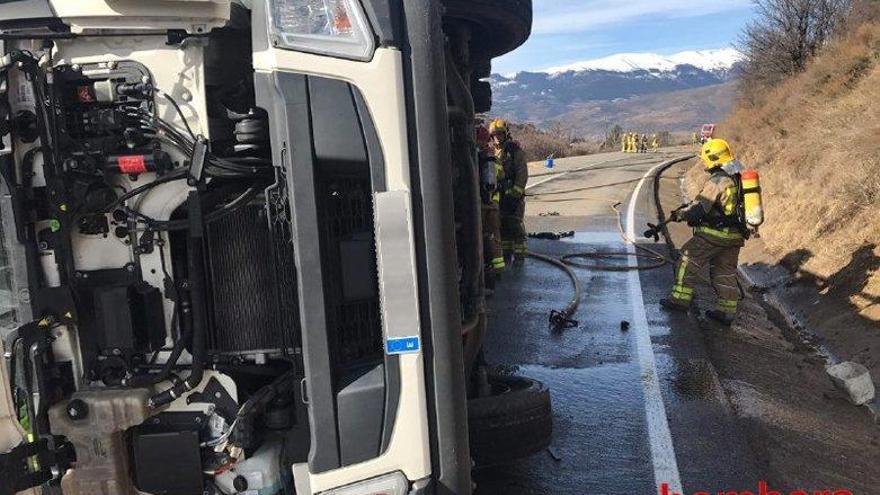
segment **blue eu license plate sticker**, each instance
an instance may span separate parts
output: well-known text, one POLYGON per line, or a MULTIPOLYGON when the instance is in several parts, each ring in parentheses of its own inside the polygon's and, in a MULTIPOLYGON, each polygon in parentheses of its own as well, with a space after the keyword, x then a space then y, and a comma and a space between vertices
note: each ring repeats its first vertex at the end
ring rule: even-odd
POLYGON ((386 345, 386 351, 389 355, 413 353, 416 353, 420 351, 420 337, 406 337, 404 338, 395 338, 387 340, 386 345))

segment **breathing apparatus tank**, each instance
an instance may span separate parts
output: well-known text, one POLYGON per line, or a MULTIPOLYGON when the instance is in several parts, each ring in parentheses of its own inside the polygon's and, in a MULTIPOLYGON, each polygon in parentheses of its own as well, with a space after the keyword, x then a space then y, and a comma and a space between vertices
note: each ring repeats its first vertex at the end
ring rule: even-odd
POLYGON ((744 210, 746 223, 750 226, 756 228, 763 224, 764 220, 764 216, 759 173, 755 170, 745 170, 741 175, 744 210))

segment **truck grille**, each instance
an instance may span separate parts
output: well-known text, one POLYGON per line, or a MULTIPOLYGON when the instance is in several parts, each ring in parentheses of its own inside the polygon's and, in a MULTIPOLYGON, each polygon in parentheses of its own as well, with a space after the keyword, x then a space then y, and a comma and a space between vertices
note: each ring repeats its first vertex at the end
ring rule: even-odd
POLYGON ((316 177, 322 268, 324 280, 328 335, 331 350, 332 362, 337 373, 351 366, 382 358, 383 354, 379 304, 371 186, 369 177, 357 177, 333 175, 316 177))

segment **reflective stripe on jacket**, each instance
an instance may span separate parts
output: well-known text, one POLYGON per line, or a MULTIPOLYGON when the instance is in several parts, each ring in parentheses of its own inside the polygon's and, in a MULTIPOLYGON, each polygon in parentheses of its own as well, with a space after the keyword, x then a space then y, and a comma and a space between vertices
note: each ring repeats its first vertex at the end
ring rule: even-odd
POLYGON ((514 196, 521 196, 524 194, 526 185, 529 177, 528 167, 524 152, 516 141, 506 141, 501 147, 495 149, 496 157, 497 160, 503 168, 504 176, 504 183, 509 185, 507 190, 501 191, 506 194, 510 194, 514 196))

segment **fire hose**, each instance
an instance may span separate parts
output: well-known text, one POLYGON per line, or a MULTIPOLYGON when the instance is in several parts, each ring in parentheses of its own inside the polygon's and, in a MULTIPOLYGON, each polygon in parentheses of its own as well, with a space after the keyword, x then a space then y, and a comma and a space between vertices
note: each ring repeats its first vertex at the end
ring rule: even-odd
POLYGON ((551 256, 532 252, 528 252, 528 256, 560 268, 567 274, 573 286, 573 296, 567 306, 562 310, 551 310, 549 318, 549 324, 551 329, 557 331, 576 327, 579 322, 571 318, 577 310, 579 306, 582 294, 580 283, 576 272, 562 260, 551 256))
MULTIPOLYGON (((558 258, 537 253, 529 252, 530 257, 553 265, 563 270, 571 280, 574 288, 574 296, 566 307, 561 310, 551 310, 549 318, 550 328, 557 331, 577 326, 578 322, 572 318, 578 308, 582 294, 580 283, 574 268, 608 271, 650 270, 660 268, 669 264, 673 264, 675 260, 653 249, 640 245, 628 236, 623 226, 622 213, 620 209, 621 202, 611 206, 617 217, 617 226, 620 234, 624 241, 635 246, 636 252, 622 251, 605 251, 572 253, 558 258), (580 259, 605 260, 619 258, 629 259, 631 257, 648 260, 648 264, 638 264, 616 265, 595 263, 591 264, 573 261, 580 259)), ((657 224, 648 224, 648 230, 642 234, 658 243, 661 234, 668 237, 666 226, 675 221, 676 217, 675 213, 683 209, 688 205, 682 205, 666 218, 658 201, 658 212, 661 218, 661 222, 657 224)), ((683 160, 670 161, 671 165, 683 160)), ((698 274, 699 279, 705 278, 698 274)))

